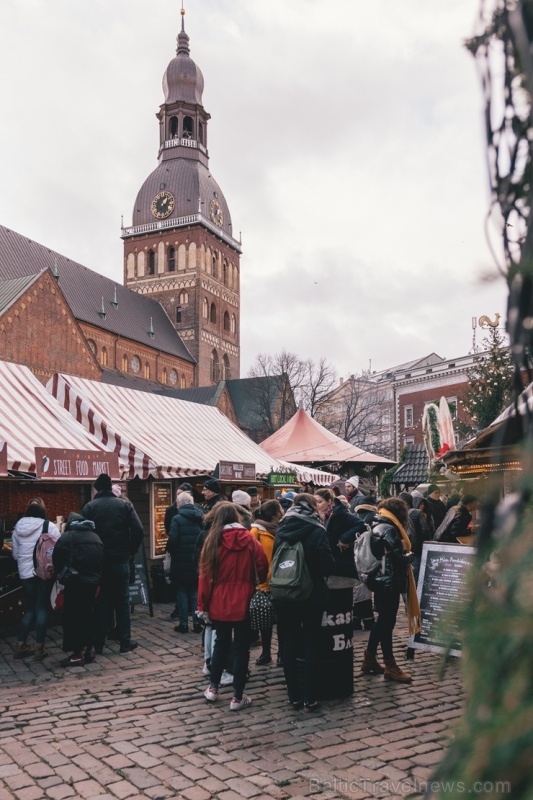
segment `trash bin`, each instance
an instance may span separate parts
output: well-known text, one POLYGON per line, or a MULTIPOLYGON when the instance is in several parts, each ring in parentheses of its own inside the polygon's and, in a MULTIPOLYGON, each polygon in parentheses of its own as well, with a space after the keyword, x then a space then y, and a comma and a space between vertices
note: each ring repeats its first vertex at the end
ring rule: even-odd
POLYGON ((175 592, 171 584, 168 584, 165 579, 163 564, 156 563, 158 564, 152 564, 150 571, 152 587, 152 594, 153 602, 158 603, 166 603, 175 601, 175 592))

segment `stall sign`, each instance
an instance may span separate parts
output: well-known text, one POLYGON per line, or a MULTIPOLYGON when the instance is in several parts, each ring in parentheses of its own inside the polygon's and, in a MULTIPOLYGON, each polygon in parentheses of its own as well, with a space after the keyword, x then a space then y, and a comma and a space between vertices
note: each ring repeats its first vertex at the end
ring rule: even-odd
POLYGON ((172 484, 169 482, 154 482, 152 485, 152 512, 151 558, 162 558, 165 553, 168 537, 164 523, 166 510, 172 503, 172 484))
POLYGON ((36 474, 38 479, 67 480, 84 480, 92 482, 102 473, 106 473, 116 480, 120 477, 118 454, 114 452, 104 451, 87 451, 64 449, 40 448, 36 446, 35 451, 36 474))
POLYGON ((268 483, 270 485, 277 486, 284 485, 295 485, 297 481, 295 473, 291 472, 270 472, 267 477, 268 483))
POLYGON ((0 441, 0 475, 5 476, 8 474, 7 461, 7 443, 4 441, 0 441))
POLYGON ((237 481, 245 481, 250 482, 256 480, 256 465, 253 463, 234 462, 220 461, 218 467, 218 474, 219 480, 226 482, 237 481))

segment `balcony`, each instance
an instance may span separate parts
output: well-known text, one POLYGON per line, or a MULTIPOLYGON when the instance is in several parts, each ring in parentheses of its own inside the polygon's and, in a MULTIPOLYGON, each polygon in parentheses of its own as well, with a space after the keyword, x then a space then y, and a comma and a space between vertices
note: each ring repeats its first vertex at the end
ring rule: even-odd
POLYGON ((207 152, 205 147, 200 143, 196 140, 188 138, 179 138, 177 137, 172 139, 164 141, 164 148, 167 149, 175 147, 182 146, 191 148, 200 149, 204 154, 207 152))
POLYGON ((167 219, 135 226, 122 227, 122 231, 121 238, 126 239, 130 237, 154 232, 171 228, 175 228, 184 227, 195 224, 200 224, 218 236, 238 252, 242 253, 241 244, 232 237, 216 226, 209 219, 198 213, 176 218, 171 217, 167 219))

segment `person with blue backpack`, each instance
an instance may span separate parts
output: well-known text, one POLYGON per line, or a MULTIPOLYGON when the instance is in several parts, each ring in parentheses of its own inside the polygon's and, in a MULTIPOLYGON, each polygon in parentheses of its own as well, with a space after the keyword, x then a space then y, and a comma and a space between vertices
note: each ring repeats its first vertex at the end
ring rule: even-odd
POLYGON ((55 543, 60 537, 60 532, 54 523, 48 521, 46 508, 40 497, 30 501, 24 514, 14 527, 12 537, 12 554, 17 564, 26 602, 26 609, 19 629, 13 658, 21 659, 34 655, 36 660, 43 660, 48 654, 44 646, 48 622, 48 615, 53 578, 52 554, 55 543), (36 645, 32 647, 27 644, 27 638, 34 621, 36 645), (37 558, 37 549, 41 555, 37 558))
POLYGON ((306 711, 315 711, 318 707, 316 682, 319 650, 319 637, 323 613, 326 607, 328 589, 324 579, 335 571, 335 563, 323 522, 318 511, 316 499, 313 495, 303 493, 295 496, 293 505, 281 520, 276 533, 270 583, 270 588, 278 621, 278 630, 283 641, 282 661, 288 696, 288 709, 293 712, 302 708, 306 711), (299 687, 297 661, 301 641, 304 662, 303 675, 303 686, 299 687))

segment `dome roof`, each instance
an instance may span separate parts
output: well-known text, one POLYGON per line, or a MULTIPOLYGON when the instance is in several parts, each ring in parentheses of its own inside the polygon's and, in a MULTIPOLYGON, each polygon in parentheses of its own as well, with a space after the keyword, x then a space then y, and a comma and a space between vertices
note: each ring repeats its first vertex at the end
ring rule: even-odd
POLYGON ((175 201, 174 209, 168 219, 178 218, 198 213, 199 201, 202 215, 209 220, 212 201, 217 201, 222 213, 222 222, 220 229, 228 235, 233 237, 229 208, 221 189, 208 168, 199 161, 181 158, 162 162, 148 177, 138 193, 133 212, 132 222, 134 226, 157 222, 151 211, 152 202, 158 193, 164 190, 171 192, 175 201))
POLYGON ((172 104, 180 101, 201 105, 204 86, 204 80, 201 70, 189 56, 189 38, 183 28, 177 38, 177 54, 168 65, 163 77, 163 88, 165 99, 165 104, 172 104))

